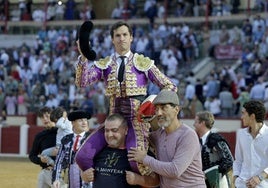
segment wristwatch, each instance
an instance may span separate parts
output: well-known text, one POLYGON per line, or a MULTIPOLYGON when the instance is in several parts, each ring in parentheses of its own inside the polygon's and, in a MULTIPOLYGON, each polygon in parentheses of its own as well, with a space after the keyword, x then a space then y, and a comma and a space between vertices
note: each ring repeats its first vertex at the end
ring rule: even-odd
POLYGON ((265 179, 263 175, 261 174, 256 176, 258 177, 260 181, 263 181, 265 179))

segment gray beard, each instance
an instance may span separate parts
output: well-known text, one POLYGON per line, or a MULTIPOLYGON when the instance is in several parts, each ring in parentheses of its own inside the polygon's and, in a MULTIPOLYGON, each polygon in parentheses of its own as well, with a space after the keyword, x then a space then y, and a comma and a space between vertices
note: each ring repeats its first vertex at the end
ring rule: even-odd
POLYGON ((159 127, 164 128, 168 127, 169 125, 166 123, 162 123, 164 124, 159 124, 158 123, 159 127))

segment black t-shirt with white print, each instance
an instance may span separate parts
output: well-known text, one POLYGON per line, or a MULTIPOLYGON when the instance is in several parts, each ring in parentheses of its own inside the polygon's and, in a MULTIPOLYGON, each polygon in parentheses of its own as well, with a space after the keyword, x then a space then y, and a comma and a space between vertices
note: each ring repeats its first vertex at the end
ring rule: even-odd
POLYGON ((131 169, 127 156, 127 149, 118 149, 106 147, 94 158, 95 177, 94 179, 93 188, 107 188, 105 187, 112 188, 138 188, 141 186, 137 186, 129 185, 126 180, 126 175, 125 170, 131 171, 131 169))

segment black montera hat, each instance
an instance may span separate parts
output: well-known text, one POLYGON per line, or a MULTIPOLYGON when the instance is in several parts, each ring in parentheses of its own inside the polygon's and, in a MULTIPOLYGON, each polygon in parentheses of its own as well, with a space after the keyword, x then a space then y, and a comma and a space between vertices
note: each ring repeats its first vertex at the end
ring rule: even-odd
POLYGON ((71 111, 73 112, 69 113, 68 118, 69 121, 74 121, 78 119, 82 119, 85 118, 89 119, 91 118, 91 114, 88 112, 81 110, 77 110, 75 111, 71 111))
POLYGON ((96 53, 92 48, 89 42, 89 39, 90 33, 93 27, 93 23, 90 21, 86 21, 81 25, 78 36, 79 40, 79 43, 82 54, 89 60, 95 60, 96 56, 96 53))

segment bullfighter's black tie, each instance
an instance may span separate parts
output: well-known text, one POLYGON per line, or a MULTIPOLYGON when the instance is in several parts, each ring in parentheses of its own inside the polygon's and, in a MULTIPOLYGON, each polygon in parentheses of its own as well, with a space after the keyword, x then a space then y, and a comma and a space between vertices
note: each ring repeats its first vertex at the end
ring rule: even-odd
POLYGON ((119 68, 118 75, 118 81, 121 83, 124 79, 125 65, 125 58, 127 57, 123 56, 118 57, 122 60, 119 68))

